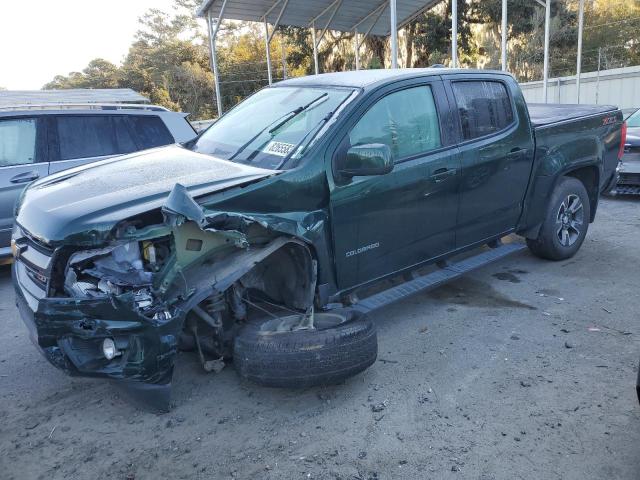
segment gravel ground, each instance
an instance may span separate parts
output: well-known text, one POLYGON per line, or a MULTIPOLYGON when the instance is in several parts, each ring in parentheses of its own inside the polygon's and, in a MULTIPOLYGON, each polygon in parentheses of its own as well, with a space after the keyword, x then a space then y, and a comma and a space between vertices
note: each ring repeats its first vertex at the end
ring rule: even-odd
POLYGON ((4 479, 186 478, 193 479, 235 478, 422 479, 638 479, 640 475, 640 409, 634 388, 640 351, 640 331, 637 308, 640 256, 640 199, 605 199, 583 247, 572 260, 556 263, 544 262, 525 251, 432 292, 378 311, 372 316, 379 330, 379 359, 371 369, 340 386, 294 391, 268 389, 241 382, 231 367, 218 374, 204 374, 192 353, 180 355, 174 380, 174 407, 169 414, 157 415, 136 407, 122 392, 106 381, 69 378, 49 365, 32 346, 15 309, 9 270, 0 271, 0 307, 4 318, 0 330, 0 477, 4 479))

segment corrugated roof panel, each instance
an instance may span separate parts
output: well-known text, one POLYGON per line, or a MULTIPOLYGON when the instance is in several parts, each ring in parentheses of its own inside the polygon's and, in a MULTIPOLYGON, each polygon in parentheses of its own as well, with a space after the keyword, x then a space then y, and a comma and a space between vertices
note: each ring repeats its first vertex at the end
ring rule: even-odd
POLYGON ((149 99, 131 89, 126 88, 124 89, 71 89, 49 90, 10 90, 4 91, 0 90, 0 106, 23 105, 35 104, 39 105, 50 104, 71 103, 76 104, 99 103, 148 103, 149 99))
MULTIPOLYGON (((274 4, 278 3, 269 14, 267 20, 274 23, 278 16, 283 0, 227 0, 224 18, 229 19, 247 21, 262 21, 264 16, 274 4)), ((363 0, 344 0, 329 26, 329 30, 342 31, 353 31, 353 27, 364 18, 383 4, 387 4, 387 0, 374 2, 363 0)), ((333 0, 290 0, 281 19, 280 24, 289 26, 308 27, 312 19, 332 5, 333 0)), ((436 4, 439 0, 396 0, 398 28, 402 26, 420 13, 436 4)), ((390 30, 389 17, 389 11, 388 6, 370 33, 376 35, 389 35, 390 30)), ((199 16, 205 16, 208 9, 211 8, 212 16, 216 18, 219 13, 223 0, 205 0, 197 12, 199 16)), ((316 21, 316 29, 324 28, 334 9, 330 8, 323 16, 316 21)), ((358 31, 366 31, 376 16, 372 16, 359 27, 358 31)))

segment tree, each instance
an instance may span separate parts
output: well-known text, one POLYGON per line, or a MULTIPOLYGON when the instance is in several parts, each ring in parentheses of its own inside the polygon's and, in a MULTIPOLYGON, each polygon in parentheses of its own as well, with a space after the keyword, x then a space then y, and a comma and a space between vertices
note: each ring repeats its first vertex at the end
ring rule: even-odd
POLYGON ((118 67, 110 62, 101 58, 97 58, 90 61, 86 68, 81 72, 71 72, 68 76, 58 75, 50 82, 43 86, 44 89, 94 88, 118 88, 120 81, 120 73, 118 67))
MULTIPOLYGON (((83 71, 56 76, 44 88, 103 88, 128 87, 148 96, 152 102, 174 109, 191 112, 194 118, 212 118, 216 113, 208 40, 194 13, 201 0, 175 0, 170 12, 152 8, 139 19, 140 27, 122 65, 118 67, 103 59, 93 59, 83 71)), ((583 49, 583 71, 595 71, 600 56, 601 69, 640 64, 640 3, 636 0, 594 0, 587 3, 583 49)), ((224 21, 218 34, 217 49, 223 105, 226 110, 268 83, 263 25, 248 22, 224 21)), ((458 55, 460 65, 479 68, 500 68, 501 0, 458 0, 458 55)), ((542 75, 544 32, 544 9, 532 0, 508 0, 508 69, 521 81, 540 79, 542 75)), ((451 0, 444 0, 419 15, 399 32, 400 44, 404 49, 404 66, 422 67, 440 63, 449 64, 451 57, 451 0)), ((551 2, 550 75, 571 75, 575 74, 577 31, 577 0, 555 0, 551 2)), ((308 75, 314 72, 311 34, 309 28, 280 26, 271 43, 272 76, 276 80, 283 78, 282 49, 286 55, 286 69, 288 76, 308 75)), ((327 31, 318 48, 319 72, 354 69, 353 33, 327 31)), ((387 37, 368 35, 360 52, 364 68, 383 68, 390 62, 389 41, 387 37)))

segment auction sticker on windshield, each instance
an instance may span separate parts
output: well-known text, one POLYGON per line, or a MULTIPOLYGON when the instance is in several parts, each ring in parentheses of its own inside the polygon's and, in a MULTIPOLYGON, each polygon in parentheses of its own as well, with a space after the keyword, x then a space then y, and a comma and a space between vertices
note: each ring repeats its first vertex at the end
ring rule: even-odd
POLYGON ((275 155, 283 157, 287 156, 292 150, 296 146, 293 144, 275 141, 271 141, 264 150, 264 153, 275 155))

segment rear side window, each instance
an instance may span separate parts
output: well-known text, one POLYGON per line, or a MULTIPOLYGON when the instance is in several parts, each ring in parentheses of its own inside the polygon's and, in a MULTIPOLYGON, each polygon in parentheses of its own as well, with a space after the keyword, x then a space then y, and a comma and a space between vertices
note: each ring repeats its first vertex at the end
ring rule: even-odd
POLYGON ((15 165, 20 165, 34 163, 36 160, 36 119, 11 119, 9 120, 0 120, 0 167, 15 165))
POLYGON ((461 123, 463 139, 468 140, 485 136, 499 131, 507 127, 513 122, 514 118, 511 102, 506 88, 503 83, 494 81, 461 81, 452 84, 461 123))
POLYGON ((140 116, 128 116, 131 127, 138 143, 142 149, 150 148, 175 143, 174 139, 162 120, 156 116, 140 116))
POLYGON ((130 153, 139 150, 133 136, 126 117, 124 116, 114 116, 112 119, 114 127, 115 137, 118 149, 118 153, 130 153))
POLYGON ((431 88, 427 86, 419 86, 398 91, 385 96, 372 106, 357 123, 349 134, 350 146, 377 143, 381 143, 389 146, 395 161, 441 147, 440 129, 437 112, 431 88))
POLYGON ((57 120, 57 124, 60 159, 64 160, 112 155, 119 153, 115 139, 112 122, 110 116, 59 116, 57 120))

